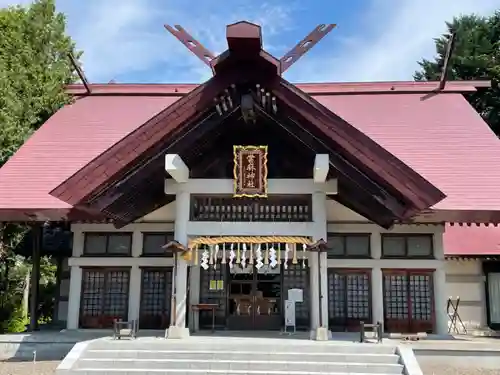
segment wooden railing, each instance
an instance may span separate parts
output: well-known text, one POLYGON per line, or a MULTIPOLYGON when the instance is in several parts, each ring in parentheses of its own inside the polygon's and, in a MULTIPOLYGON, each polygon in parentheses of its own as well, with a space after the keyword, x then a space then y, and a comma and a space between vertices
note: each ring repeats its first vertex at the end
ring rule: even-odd
POLYGON ((234 198, 230 196, 218 196, 196 195, 191 197, 191 221, 207 221, 258 222, 305 222, 312 221, 312 199, 311 195, 287 195, 273 196, 263 199, 234 198))

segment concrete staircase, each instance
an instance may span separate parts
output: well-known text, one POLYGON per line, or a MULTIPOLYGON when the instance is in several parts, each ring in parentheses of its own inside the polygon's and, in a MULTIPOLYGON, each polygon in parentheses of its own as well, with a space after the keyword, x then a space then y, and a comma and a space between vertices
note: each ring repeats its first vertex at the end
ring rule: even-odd
POLYGON ((319 342, 304 340, 248 338, 223 338, 194 337, 185 340, 143 339, 114 341, 110 339, 103 339, 77 344, 56 370, 58 375, 78 374, 83 375, 136 374, 210 374, 241 375, 245 374, 262 375, 271 374, 276 375, 371 374, 395 375, 403 373, 404 367, 394 345, 374 344, 363 344, 348 342, 319 342))

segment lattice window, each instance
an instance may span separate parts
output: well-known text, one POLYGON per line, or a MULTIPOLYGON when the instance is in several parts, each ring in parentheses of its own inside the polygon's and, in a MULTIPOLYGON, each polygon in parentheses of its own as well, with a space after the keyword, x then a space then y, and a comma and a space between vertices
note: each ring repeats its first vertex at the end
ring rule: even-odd
POLYGON ((385 305, 384 312, 387 319, 407 320, 409 318, 408 299, 408 275, 403 273, 396 274, 384 274, 384 299, 385 305))
POLYGON ((163 256, 172 257, 173 255, 171 250, 163 249, 163 246, 167 244, 174 239, 174 233, 170 232, 154 233, 148 232, 143 234, 143 248, 142 255, 147 256, 163 256))
POLYGON ((162 329, 167 327, 170 321, 172 289, 172 267, 167 268, 153 269, 142 269, 142 276, 141 305, 141 312, 140 327, 147 329, 162 329))
POLYGON ((338 269, 330 269, 328 272, 328 306, 330 324, 337 329, 343 329, 350 328, 347 326, 359 327, 359 321, 371 321, 371 289, 369 271, 344 270, 338 269))
POLYGON ((411 274, 409 279, 410 295, 412 311, 412 319, 417 320, 423 320, 430 321, 432 318, 433 295, 432 290, 432 275, 428 274, 411 274))
POLYGON ((126 316, 128 308, 128 298, 129 276, 129 271, 109 271, 107 274, 107 288, 104 295, 104 305, 103 314, 116 317, 121 317, 126 316))
POLYGON ((103 300, 103 296, 105 284, 105 273, 101 271, 84 271, 82 278, 82 314, 88 316, 100 316, 102 312, 103 300))
POLYGON ((256 221, 265 222, 303 222, 312 220, 312 199, 311 195, 294 195, 270 196, 264 200, 257 200, 241 198, 235 199, 231 196, 225 196, 193 195, 191 198, 191 221, 237 221, 252 222, 256 221))
POLYGON ((129 282, 130 273, 129 270, 117 269, 94 269, 90 270, 84 270, 82 276, 82 302, 80 307, 82 320, 81 322, 82 326, 92 328, 103 328, 111 326, 113 319, 126 319, 128 312, 129 282))
POLYGON ((285 299, 288 298, 287 291, 295 288, 303 290, 303 303, 296 303, 296 323, 298 328, 308 328, 310 324, 310 302, 309 279, 309 268, 306 263, 306 268, 303 268, 301 264, 291 264, 291 261, 286 270, 282 267, 283 277, 283 304, 285 299))
MULTIPOLYGON (((225 326, 226 322, 226 306, 227 298, 226 294, 228 285, 227 286, 226 269, 223 265, 217 264, 217 268, 215 270, 212 264, 208 270, 200 269, 200 303, 205 303, 216 304, 219 306, 215 314, 215 324, 218 326, 225 326), (222 290, 215 288, 210 289, 210 280, 222 280, 224 286, 222 290)), ((212 322, 212 315, 211 311, 200 311, 199 320, 200 328, 211 328, 212 322)))

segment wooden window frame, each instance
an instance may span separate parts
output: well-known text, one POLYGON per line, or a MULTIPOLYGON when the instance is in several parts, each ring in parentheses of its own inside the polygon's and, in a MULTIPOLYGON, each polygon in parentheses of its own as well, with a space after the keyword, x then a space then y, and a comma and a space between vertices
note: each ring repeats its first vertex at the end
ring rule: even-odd
POLYGON ((82 256, 85 257, 132 257, 132 232, 84 232, 84 239, 83 252, 82 256), (128 237, 130 245, 127 253, 108 253, 109 245, 109 241, 111 236, 117 236, 128 237), (88 253, 86 252, 88 241, 89 236, 96 236, 105 237, 105 253, 88 253))
POLYGON ((433 234, 421 233, 414 234, 402 233, 385 233, 381 235, 381 259, 435 259, 434 250, 434 239, 433 234), (430 255, 409 255, 409 250, 408 241, 410 237, 425 237, 430 239, 430 255), (396 238, 394 237, 404 238, 405 247, 404 248, 404 255, 399 256, 397 255, 386 255, 384 252, 384 239, 387 238, 396 238))
POLYGON ((166 244, 174 238, 174 233, 173 231, 161 232, 156 231, 154 232, 142 232, 142 244, 141 257, 173 257, 173 253, 171 251, 169 252, 165 250, 162 254, 161 252, 155 253, 145 253, 146 236, 151 235, 163 235, 165 239, 165 244, 166 244))
POLYGON ((342 255, 332 254, 327 250, 327 259, 372 259, 371 238, 372 233, 358 233, 344 232, 346 233, 338 232, 327 232, 327 242, 333 237, 341 237, 343 242, 344 252, 342 255), (368 240, 368 253, 365 255, 351 255, 347 254, 346 241, 347 237, 366 237, 368 240))
POLYGON ((101 319, 105 316, 103 312, 105 308, 105 299, 107 286, 109 283, 108 277, 109 273, 114 272, 127 272, 128 274, 127 286, 126 305, 127 307, 123 319, 126 321, 128 318, 128 312, 130 305, 130 297, 131 275, 131 267, 101 267, 87 266, 89 267, 82 266, 82 280, 80 288, 80 295, 79 318, 79 327, 82 327, 82 319, 85 317, 83 309, 84 303, 84 284, 83 280, 85 272, 100 272, 104 274, 104 285, 102 291, 100 292, 102 301, 102 305, 100 307, 100 313, 97 317, 97 319, 101 319))

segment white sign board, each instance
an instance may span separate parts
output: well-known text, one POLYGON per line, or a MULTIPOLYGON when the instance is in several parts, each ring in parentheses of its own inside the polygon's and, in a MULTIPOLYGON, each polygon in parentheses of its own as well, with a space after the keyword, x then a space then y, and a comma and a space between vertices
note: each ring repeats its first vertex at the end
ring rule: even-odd
POLYGON ((288 292, 288 300, 292 301, 296 303, 302 303, 303 301, 303 290, 301 289, 289 289, 288 292))
POLYGON ((295 327, 296 323, 295 310, 295 302, 290 300, 285 300, 285 325, 286 327, 291 326, 295 327))

